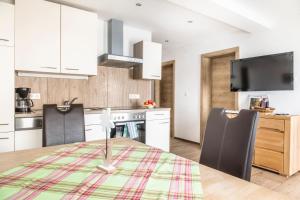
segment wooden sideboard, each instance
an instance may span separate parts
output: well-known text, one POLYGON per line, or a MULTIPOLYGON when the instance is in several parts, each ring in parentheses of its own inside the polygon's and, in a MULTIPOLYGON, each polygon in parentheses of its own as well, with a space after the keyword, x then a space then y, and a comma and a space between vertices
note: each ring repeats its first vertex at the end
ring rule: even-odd
POLYGON ((278 173, 285 176, 290 176, 299 171, 300 169, 300 116, 290 116, 272 115, 260 114, 256 137, 255 149, 253 161, 253 165, 258 167, 267 169, 278 173))

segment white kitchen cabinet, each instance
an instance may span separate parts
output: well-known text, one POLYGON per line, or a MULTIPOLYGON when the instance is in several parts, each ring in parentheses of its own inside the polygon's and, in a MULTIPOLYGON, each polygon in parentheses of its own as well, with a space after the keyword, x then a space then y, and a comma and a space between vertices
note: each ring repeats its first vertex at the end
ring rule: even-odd
POLYGON ((143 64, 134 68, 134 78, 137 79, 146 79, 157 80, 161 80, 162 55, 162 46, 160 43, 156 43, 148 41, 142 41, 140 42, 135 44, 134 47, 134 57, 140 58, 143 59, 143 64))
POLYGON ((22 150, 38 148, 41 148, 42 146, 42 129, 35 129, 37 130, 32 130, 16 131, 15 134, 15 151, 22 150))
POLYGON ((14 62, 14 48, 12 47, 0 46, 0 78, 1 82, 0 87, 0 132, 10 132, 14 131, 14 103, 15 101, 14 96, 14 84, 14 75, 15 77, 13 64, 14 62))
POLYGON ((8 133, 0 133, 0 153, 5 152, 9 152, 14 151, 14 132, 10 132, 8 133))
POLYGON ((15 69, 19 71, 41 72, 45 72, 60 73, 60 5, 52 2, 41 0, 15 0, 15 69))
POLYGON ((97 14, 90 12, 62 5, 61 8, 61 73, 72 74, 93 75, 97 75, 97 33, 98 21, 97 14))
POLYGON ((163 150, 169 152, 170 148, 170 111, 149 111, 147 112, 146 113, 146 143, 147 145, 162 149, 163 150))
POLYGON ((93 141, 106 139, 106 134, 105 127, 104 127, 101 125, 88 125, 90 126, 85 126, 85 133, 86 141, 93 141))
POLYGON ((0 2, 0 45, 3 46, 14 46, 14 5, 2 2, 0 2))
POLYGON ((101 114, 85 114, 85 131, 86 141, 90 141, 101 140, 106 138, 106 131, 102 124, 102 117, 105 115, 101 114))

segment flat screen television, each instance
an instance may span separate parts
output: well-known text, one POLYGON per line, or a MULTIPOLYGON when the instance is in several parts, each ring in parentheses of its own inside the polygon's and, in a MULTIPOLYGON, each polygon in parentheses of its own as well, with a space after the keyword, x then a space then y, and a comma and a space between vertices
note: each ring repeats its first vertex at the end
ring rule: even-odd
POLYGON ((293 62, 293 52, 284 53, 271 55, 262 56, 250 58, 235 60, 231 60, 231 92, 244 91, 262 91, 285 90, 293 90, 293 62))

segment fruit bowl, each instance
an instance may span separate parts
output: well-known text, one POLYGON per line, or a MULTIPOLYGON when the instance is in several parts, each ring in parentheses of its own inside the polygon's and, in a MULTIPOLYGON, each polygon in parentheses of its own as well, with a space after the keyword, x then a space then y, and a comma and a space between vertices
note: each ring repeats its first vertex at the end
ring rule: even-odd
POLYGON ((144 102, 144 107, 148 109, 151 109, 155 107, 156 105, 156 103, 152 100, 148 100, 144 102))

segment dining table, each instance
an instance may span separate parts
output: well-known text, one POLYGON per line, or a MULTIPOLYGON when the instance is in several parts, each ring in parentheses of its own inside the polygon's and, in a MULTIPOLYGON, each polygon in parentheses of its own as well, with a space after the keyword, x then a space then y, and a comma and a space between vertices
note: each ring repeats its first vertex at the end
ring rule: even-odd
MULTIPOLYGON (((122 160, 130 159, 136 163, 141 162, 150 162, 150 164, 141 168, 143 171, 126 171, 105 175, 107 184, 105 187, 109 193, 102 193, 100 188, 105 186, 100 184, 92 187, 93 191, 98 190, 100 195, 106 195, 102 199, 127 199, 223 199, 280 200, 289 199, 288 197, 275 191, 238 178, 170 153, 150 147, 142 143, 125 138, 116 138, 111 140, 112 145, 120 149, 120 154, 129 149, 127 148, 136 149, 135 155, 141 155, 144 150, 151 151, 153 159, 151 160, 142 156, 143 161, 138 160, 137 157, 124 157, 122 160), (189 178, 182 183, 184 187, 189 190, 182 190, 178 180, 182 179, 181 175, 175 176, 173 171, 178 171, 175 161, 188 164, 190 171, 186 168, 182 175, 184 179, 189 178), (155 156, 159 153, 165 159, 160 166, 161 170, 157 170, 154 179, 148 169, 154 168, 153 162, 160 160, 155 156), (115 191, 113 183, 118 185, 122 190, 118 191, 118 196, 112 196, 115 191), (137 182, 139 190, 134 190, 134 196, 128 196, 137 182), (168 169, 171 174, 172 181, 167 182, 166 180, 169 176, 168 169), (165 190, 172 190, 173 194, 168 193, 165 197, 165 190), (143 177, 139 183, 137 177, 140 179, 139 172, 143 177), (125 174, 127 179, 123 181, 125 174), (156 192, 151 191, 154 187, 156 192), (152 178, 151 182, 148 178, 152 178), (167 163, 171 165, 164 165, 167 163), (147 192, 144 191, 148 188, 147 192)), ((9 184, 17 179, 12 177, 8 174, 18 173, 20 171, 28 173, 28 169, 24 166, 31 166, 30 170, 37 168, 33 161, 37 162, 48 159, 49 155, 56 155, 63 152, 70 152, 70 148, 74 148, 74 144, 61 145, 13 152, 0 153, 0 199, 6 195, 14 192, 15 187, 21 187, 17 193, 19 195, 9 199, 34 199, 37 195, 26 198, 22 198, 22 194, 27 194, 29 189, 33 190, 39 187, 39 195, 45 191, 45 199, 53 199, 45 188, 54 183, 48 183, 43 187, 39 181, 39 176, 44 176, 45 172, 36 173, 32 178, 36 181, 33 183, 28 183, 28 179, 22 177, 18 179, 19 184, 9 184)), ((67 173, 70 177, 65 184, 72 184, 72 180, 79 179, 89 173, 90 181, 100 173, 91 173, 87 170, 97 171, 86 167, 83 171, 78 170, 79 162, 83 163, 83 160, 100 159, 88 155, 73 164, 75 166, 67 173), (77 172, 76 177, 71 178, 70 174, 77 172)), ((105 146, 105 140, 75 144, 75 146, 85 148, 93 148, 97 145, 105 146)), ((55 164, 64 167, 64 162, 71 163, 73 158, 68 157, 64 157, 55 164)), ((75 187, 77 192, 83 190, 89 190, 92 188, 80 188, 88 185, 81 183, 75 187)), ((82 199, 77 196, 71 196, 75 198, 63 198, 66 199, 82 199)), ((67 188, 57 188, 62 192, 67 191, 67 188)), ((75 155, 79 156, 82 150, 78 150, 75 155)), ((132 164, 127 163, 125 166, 130 168, 132 164)), ((94 154, 100 153, 95 149, 93 149, 94 154)), ((55 167, 53 163, 53 165, 47 168, 55 167)), ((62 172, 55 172, 57 175, 62 172)), ((90 198, 81 198, 85 200, 90 198)))

